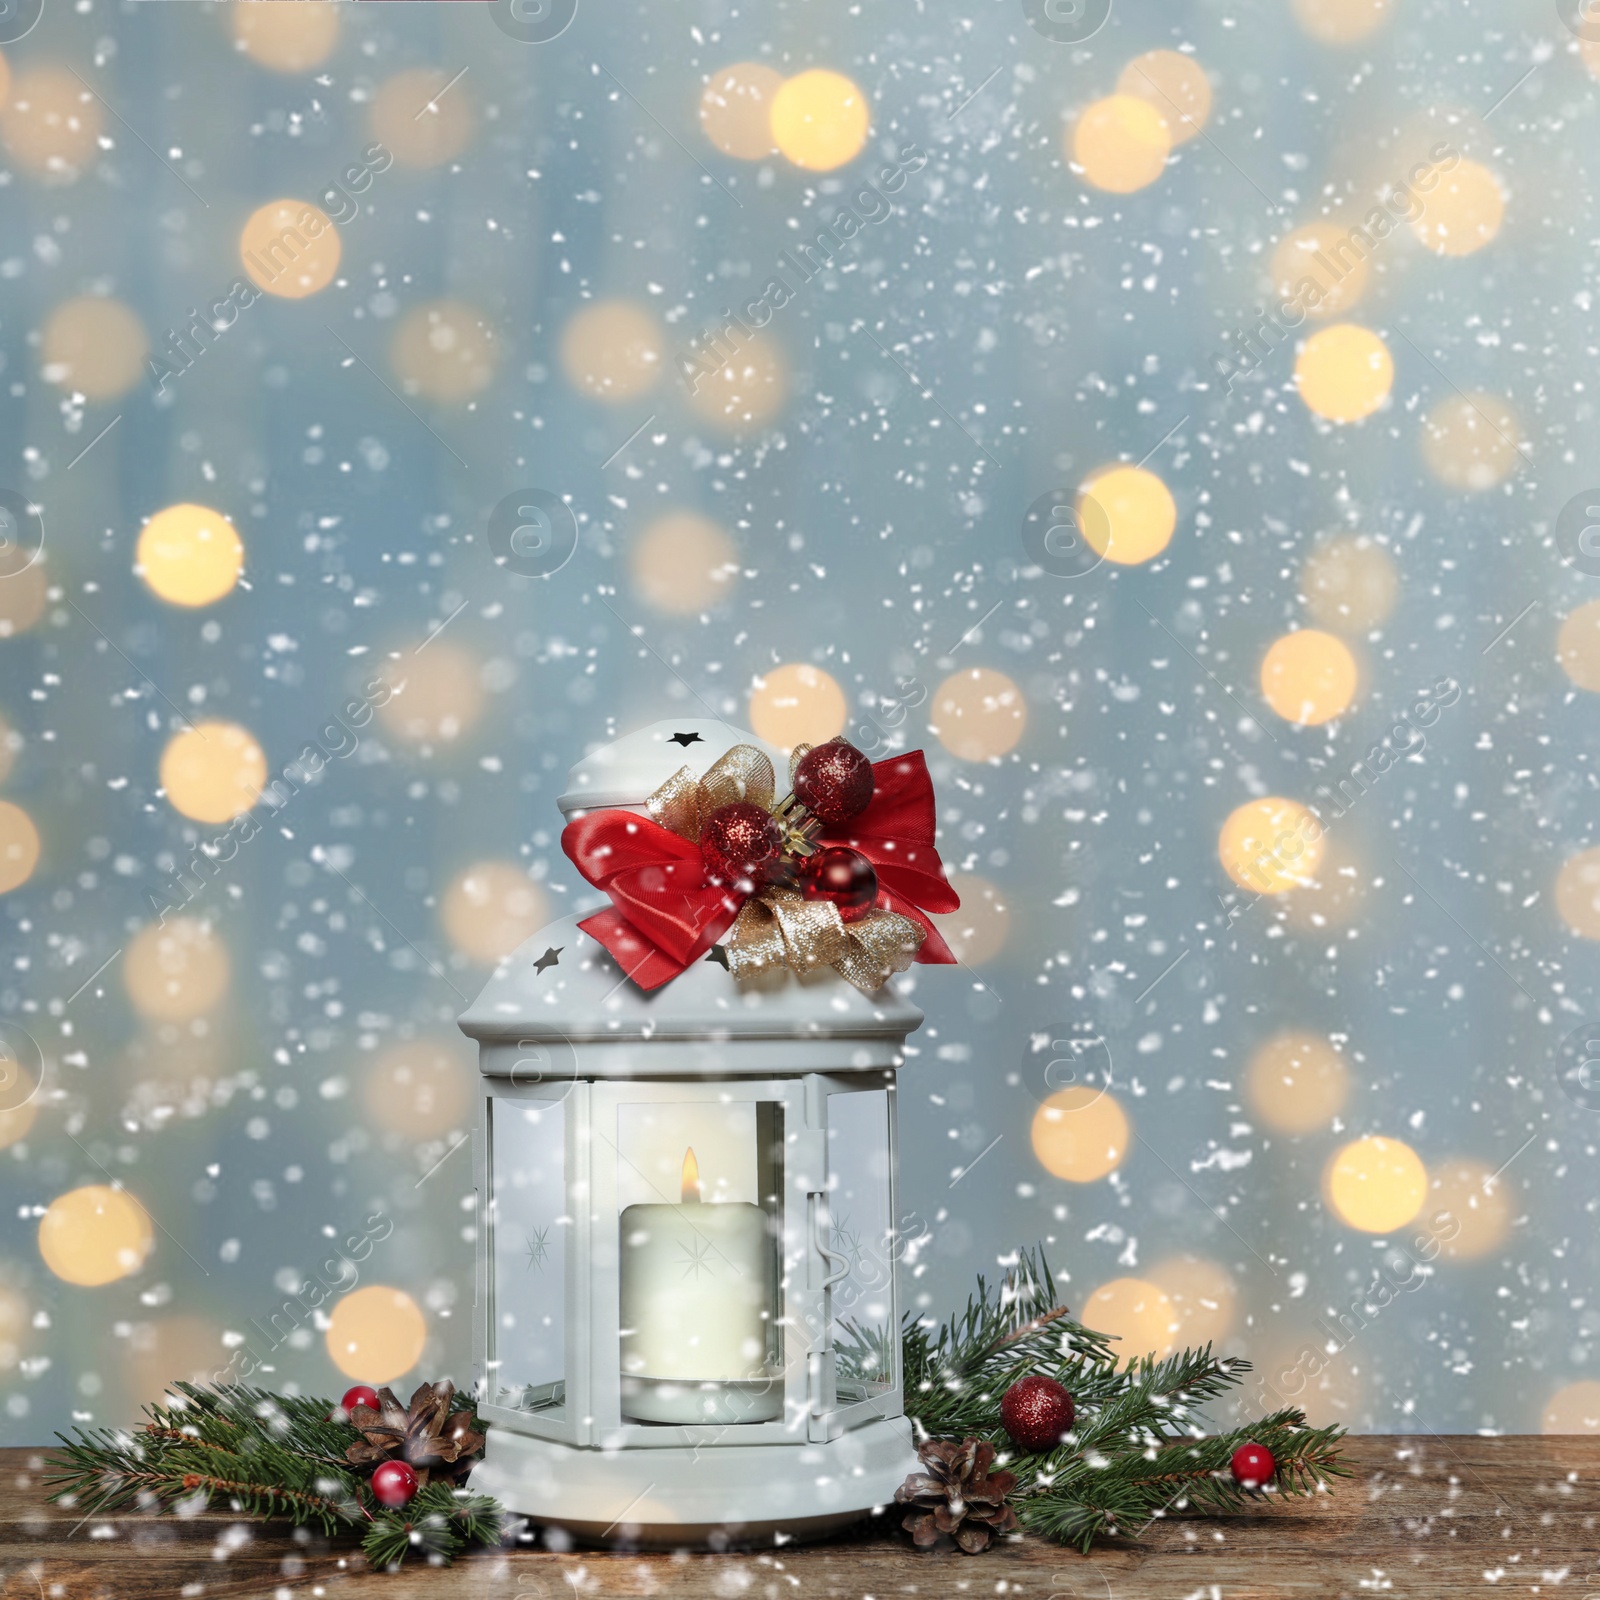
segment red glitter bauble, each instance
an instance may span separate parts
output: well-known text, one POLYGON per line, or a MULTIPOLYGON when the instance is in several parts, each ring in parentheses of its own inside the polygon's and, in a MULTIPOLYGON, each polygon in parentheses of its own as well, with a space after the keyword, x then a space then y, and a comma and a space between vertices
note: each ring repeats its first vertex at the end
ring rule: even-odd
POLYGON ((1074 1423, 1075 1406, 1071 1395, 1059 1382, 1039 1374, 1021 1379, 1008 1390, 1002 1400, 1000 1410, 1002 1425, 1014 1444, 1021 1450, 1043 1452, 1054 1448, 1074 1423))
POLYGON ((836 738, 812 749, 797 764, 793 779, 794 794, 803 806, 826 824, 839 825, 859 815, 872 800, 875 785, 872 767, 867 756, 843 739, 836 738))
POLYGON ((700 849, 706 872, 711 882, 751 893, 763 883, 779 859, 783 838, 776 820, 761 806, 749 801, 736 801, 718 808, 708 818, 701 832, 700 849))
POLYGON ((346 1391, 339 1402, 339 1410, 343 1412, 346 1418, 360 1405, 376 1411, 381 1409, 381 1402, 375 1389, 368 1385, 356 1385, 346 1391))
POLYGON ((804 859, 799 868, 801 891, 805 899, 828 901, 835 905, 844 923, 852 923, 866 916, 875 906, 878 890, 877 874, 871 862, 858 852, 847 847, 837 846, 823 849, 804 859))
POLYGON ((1259 1488, 1271 1481, 1276 1471, 1276 1460, 1267 1448, 1257 1443, 1252 1442, 1241 1446, 1233 1454, 1231 1460, 1231 1473, 1236 1482, 1247 1489, 1259 1488))
POLYGON ((396 1510, 408 1504, 417 1493, 418 1479, 416 1471, 407 1463, 395 1459, 379 1463, 372 1475, 371 1484, 374 1497, 381 1505, 396 1510))

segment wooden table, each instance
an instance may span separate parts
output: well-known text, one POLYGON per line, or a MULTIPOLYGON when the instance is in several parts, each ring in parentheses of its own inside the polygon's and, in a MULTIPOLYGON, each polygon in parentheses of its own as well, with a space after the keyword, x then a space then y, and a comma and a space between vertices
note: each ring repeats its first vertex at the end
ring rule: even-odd
POLYGON ((336 1600, 551 1600, 591 1596, 686 1597, 709 1600, 1002 1596, 1011 1600, 1245 1600, 1550 1595, 1559 1600, 1600 1600, 1600 1438, 1425 1436, 1351 1438, 1345 1450, 1355 1475, 1318 1500, 1264 1505, 1259 1513, 1218 1520, 1176 1517, 1152 1528, 1140 1544, 1105 1544, 1087 1558, 1028 1537, 975 1558, 947 1550, 920 1555, 883 1528, 814 1547, 726 1554, 639 1555, 514 1549, 483 1550, 447 1569, 420 1567, 393 1574, 367 1572, 354 1549, 214 1512, 187 1520, 126 1514, 87 1519, 45 1502, 40 1487, 41 1450, 0 1450, 0 1590, 5 1600, 108 1600, 332 1597, 336 1600))

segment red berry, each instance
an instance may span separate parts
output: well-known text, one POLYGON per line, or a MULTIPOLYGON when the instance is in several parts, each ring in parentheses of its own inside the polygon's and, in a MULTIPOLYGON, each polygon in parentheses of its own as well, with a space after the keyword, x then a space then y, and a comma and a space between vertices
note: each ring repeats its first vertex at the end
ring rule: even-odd
POLYGON ((1054 1448, 1071 1428, 1075 1418, 1075 1406, 1071 1395, 1059 1382, 1042 1375, 1033 1375, 1020 1380, 1007 1391, 1001 1402, 1000 1412, 1002 1425, 1018 1449, 1034 1452, 1044 1452, 1054 1448))
POLYGON ((374 1497, 381 1505, 394 1509, 407 1505, 416 1494, 418 1486, 417 1472, 404 1461, 391 1460, 380 1463, 373 1472, 371 1484, 374 1497))
POLYGON ((779 859, 782 847, 782 833, 773 817, 760 805, 747 801, 736 801, 719 808, 707 819, 700 837, 701 856, 709 879, 712 883, 733 887, 748 895, 763 884, 779 859))
POLYGON ((793 779, 794 794, 803 806, 826 824, 839 825, 859 815, 872 800, 875 784, 871 763, 863 753, 840 737, 811 749, 797 764, 793 779))
POLYGON ((857 922, 875 907, 878 890, 877 874, 871 862, 857 851, 841 846, 824 848, 803 859, 799 869, 802 896, 809 900, 824 900, 835 904, 844 923, 857 922))
POLYGON ((1231 1459, 1231 1471, 1234 1478, 1242 1487, 1253 1489, 1261 1487, 1272 1479, 1276 1471, 1276 1462, 1271 1452, 1260 1444, 1252 1442, 1243 1445, 1234 1452, 1231 1459))
POLYGON ((381 1402, 375 1389, 367 1385, 356 1385, 347 1390, 339 1402, 339 1410, 344 1413, 344 1421, 359 1405, 375 1410, 381 1409, 381 1402))

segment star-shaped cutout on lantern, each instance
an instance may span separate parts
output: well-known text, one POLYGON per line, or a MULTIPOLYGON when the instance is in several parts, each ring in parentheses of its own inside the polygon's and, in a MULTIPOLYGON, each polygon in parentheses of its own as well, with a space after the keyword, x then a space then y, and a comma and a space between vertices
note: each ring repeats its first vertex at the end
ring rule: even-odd
POLYGON ((725 970, 730 970, 727 954, 723 945, 717 944, 712 946, 705 959, 709 962, 719 965, 725 970))
POLYGON ((527 1267, 530 1270, 536 1267, 541 1270, 548 1255, 547 1237, 549 1229, 535 1229, 532 1235, 525 1238, 528 1257, 527 1267))
POLYGON ((536 973, 543 973, 547 968, 557 966, 560 953, 564 947, 551 948, 547 947, 544 953, 534 962, 534 969, 536 973))
POLYGON ((669 741, 685 748, 696 742, 704 742, 702 736, 695 732, 674 732, 669 741))

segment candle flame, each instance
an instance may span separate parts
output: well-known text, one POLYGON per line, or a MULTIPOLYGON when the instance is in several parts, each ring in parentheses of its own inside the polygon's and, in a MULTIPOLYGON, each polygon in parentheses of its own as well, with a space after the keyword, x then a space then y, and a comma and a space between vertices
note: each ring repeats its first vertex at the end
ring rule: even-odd
POLYGON ((692 1147, 687 1147, 682 1169, 681 1196, 683 1203, 700 1201, 702 1197, 700 1177, 698 1163, 692 1147))

